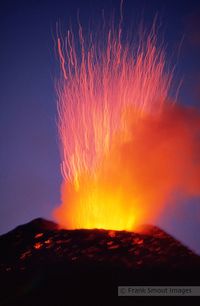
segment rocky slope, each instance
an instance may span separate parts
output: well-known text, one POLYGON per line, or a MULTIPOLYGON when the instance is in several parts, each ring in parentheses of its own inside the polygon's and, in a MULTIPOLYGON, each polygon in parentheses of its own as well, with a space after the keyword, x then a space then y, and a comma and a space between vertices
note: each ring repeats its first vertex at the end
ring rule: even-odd
POLYGON ((124 285, 200 285, 199 275, 200 269, 200 258, 172 237, 157 227, 151 226, 144 226, 140 232, 111 231, 101 230, 61 230, 55 223, 39 218, 29 223, 18 227, 12 231, 0 237, 0 280, 1 284, 0 305, 79 305, 79 298, 86 301, 90 300, 103 301, 115 300, 115 304, 119 303, 120 299, 117 295, 117 286, 124 285), (69 299, 73 299, 74 304, 68 303, 69 299))

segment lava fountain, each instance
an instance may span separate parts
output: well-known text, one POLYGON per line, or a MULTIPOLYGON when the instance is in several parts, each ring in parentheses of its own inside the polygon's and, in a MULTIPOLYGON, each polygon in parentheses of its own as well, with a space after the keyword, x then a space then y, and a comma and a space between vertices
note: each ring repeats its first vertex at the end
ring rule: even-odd
POLYGON ((61 168, 63 180, 61 191, 62 199, 61 204, 54 212, 54 217, 62 227, 71 229, 80 228, 101 228, 115 230, 134 230, 139 223, 151 222, 156 218, 171 198, 178 195, 199 194, 200 187, 199 146, 194 140, 199 132, 199 115, 191 109, 189 111, 175 104, 169 98, 169 91, 174 71, 167 71, 164 48, 158 46, 156 37, 155 24, 149 34, 141 33, 134 43, 132 39, 122 37, 122 23, 116 28, 112 25, 100 35, 93 33, 85 34, 80 23, 77 37, 72 30, 67 31, 66 40, 58 35, 57 44, 61 70, 61 76, 56 86, 58 97, 58 128, 60 140, 61 161, 61 168))

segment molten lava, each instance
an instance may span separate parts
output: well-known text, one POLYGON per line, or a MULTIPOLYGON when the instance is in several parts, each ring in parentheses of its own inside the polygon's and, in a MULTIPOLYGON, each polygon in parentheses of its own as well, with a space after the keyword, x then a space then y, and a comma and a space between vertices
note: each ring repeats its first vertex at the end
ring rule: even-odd
POLYGON ((63 178, 62 191, 62 203, 53 213, 60 226, 70 229, 79 228, 101 228, 115 230, 133 230, 138 224, 150 222, 158 216, 167 202, 175 195, 194 195, 199 194, 200 180, 199 143, 195 141, 199 132, 200 115, 191 110, 187 110, 170 102, 168 97, 173 73, 166 70, 164 49, 158 48, 154 30, 148 35, 141 35, 136 45, 122 38, 121 23, 118 30, 111 28, 99 37, 92 32, 86 37, 80 24, 79 27, 79 46, 72 31, 68 31, 65 43, 62 38, 58 37, 58 50, 61 67, 61 77, 57 84, 58 102, 58 127, 60 139, 62 160, 61 169, 63 178))

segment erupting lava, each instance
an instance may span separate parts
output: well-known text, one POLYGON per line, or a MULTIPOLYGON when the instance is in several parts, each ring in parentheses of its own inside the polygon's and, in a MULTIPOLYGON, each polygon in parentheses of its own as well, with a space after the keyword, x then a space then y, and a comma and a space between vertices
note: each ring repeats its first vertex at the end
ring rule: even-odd
POLYGON ((199 194, 199 147, 194 140, 199 130, 199 115, 179 107, 170 102, 168 97, 173 73, 166 71, 164 49, 158 48, 154 28, 149 35, 141 35, 135 44, 122 37, 121 22, 117 30, 112 26, 99 37, 95 32, 85 36, 80 24, 79 28, 78 43, 72 31, 68 31, 65 42, 58 36, 58 50, 61 67, 61 77, 57 84, 58 102, 58 126, 61 146, 62 160, 61 167, 63 179, 62 190, 62 203, 54 212, 54 216, 60 225, 68 229, 81 228, 100 228, 118 230, 133 230, 138 224, 148 222, 157 216, 173 194, 199 194))

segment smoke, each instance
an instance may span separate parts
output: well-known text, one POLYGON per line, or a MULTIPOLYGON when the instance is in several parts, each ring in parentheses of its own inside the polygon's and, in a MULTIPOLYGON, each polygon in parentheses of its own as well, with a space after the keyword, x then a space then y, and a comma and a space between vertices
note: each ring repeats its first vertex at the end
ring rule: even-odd
POLYGON ((153 222, 169 202, 174 201, 175 204, 189 196, 200 196, 200 114, 197 109, 166 103, 160 114, 155 116, 149 115, 134 122, 130 127, 131 131, 131 136, 129 141, 115 146, 109 157, 105 162, 100 178, 100 187, 106 176, 105 192, 112 193, 121 190, 122 203, 130 212, 130 202, 133 198, 133 202, 131 212, 136 211, 138 216, 138 222, 153 222))

